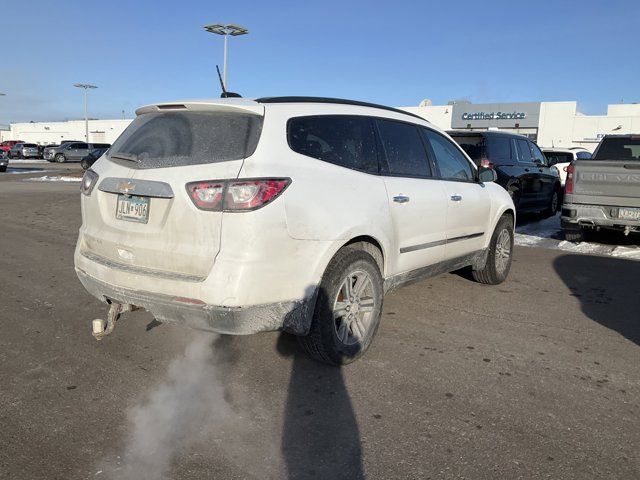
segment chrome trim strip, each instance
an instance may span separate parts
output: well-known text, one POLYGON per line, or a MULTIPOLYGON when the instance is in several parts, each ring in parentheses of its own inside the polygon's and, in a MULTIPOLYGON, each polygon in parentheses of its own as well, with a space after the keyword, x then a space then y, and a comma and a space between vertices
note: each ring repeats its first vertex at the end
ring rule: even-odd
POLYGON ((110 193, 132 195, 160 198, 174 198, 174 193, 171 187, 168 183, 163 182, 138 179, 110 177, 104 178, 98 187, 99 191, 110 193))
POLYGON ((439 240, 437 241, 400 248, 400 253, 406 253, 418 250, 435 247, 436 246, 445 245, 449 243, 476 238, 485 234, 483 232, 478 233, 456 237, 449 239, 439 240))
POLYGON ((163 278, 173 280, 178 280, 192 282, 201 282, 205 280, 206 276, 193 275, 159 270, 143 267, 139 267, 107 259, 92 252, 82 251, 81 254, 87 259, 107 267, 135 274, 163 278))

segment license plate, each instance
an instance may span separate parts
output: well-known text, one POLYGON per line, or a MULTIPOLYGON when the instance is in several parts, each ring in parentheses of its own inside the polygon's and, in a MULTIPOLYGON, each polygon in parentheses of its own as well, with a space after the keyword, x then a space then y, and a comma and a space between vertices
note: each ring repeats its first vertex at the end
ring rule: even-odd
POLYGON ((148 221, 150 200, 148 197, 128 196, 119 194, 117 200, 116 218, 122 220, 147 224, 148 221))
POLYGON ((620 208, 618 213, 618 217, 621 219, 632 220, 640 220, 640 209, 636 208, 620 208))

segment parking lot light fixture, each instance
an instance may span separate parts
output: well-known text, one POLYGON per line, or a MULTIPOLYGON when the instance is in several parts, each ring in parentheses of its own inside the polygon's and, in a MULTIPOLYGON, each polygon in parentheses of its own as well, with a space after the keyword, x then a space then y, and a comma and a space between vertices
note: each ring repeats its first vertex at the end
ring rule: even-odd
POLYGON ((223 71, 223 78, 224 88, 228 91, 227 74, 227 62, 228 36, 237 36, 244 35, 249 33, 247 29, 241 26, 233 24, 210 24, 203 27, 208 32, 224 36, 224 48, 223 71))
POLYGON ((85 141, 89 144, 89 137, 88 116, 87 97, 88 97, 87 93, 89 89, 95 89, 99 87, 91 84, 86 84, 78 83, 73 85, 75 87, 84 89, 84 103, 85 125, 85 141))

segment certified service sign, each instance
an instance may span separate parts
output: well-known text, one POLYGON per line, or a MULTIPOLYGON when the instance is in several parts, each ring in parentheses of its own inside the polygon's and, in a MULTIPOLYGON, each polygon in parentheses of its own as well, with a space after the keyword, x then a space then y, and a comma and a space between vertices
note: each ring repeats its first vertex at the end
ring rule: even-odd
POLYGON ((527 103, 481 104, 459 103, 453 105, 452 118, 452 128, 464 129, 466 128, 509 127, 513 128, 517 123, 520 128, 537 128, 539 122, 540 106, 540 102, 531 102, 527 103))

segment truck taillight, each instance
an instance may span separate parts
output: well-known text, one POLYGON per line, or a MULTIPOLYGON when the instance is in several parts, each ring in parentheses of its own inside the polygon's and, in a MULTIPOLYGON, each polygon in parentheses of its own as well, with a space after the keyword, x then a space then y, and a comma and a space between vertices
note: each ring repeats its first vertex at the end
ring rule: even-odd
POLYGON ((574 166, 573 164, 569 164, 565 169, 567 170, 565 170, 567 174, 565 184, 565 193, 568 194, 572 194, 574 189, 574 166))
POLYGON ((206 181, 192 182, 186 185, 190 198, 199 209, 210 211, 219 211, 236 212, 256 210, 270 203, 282 193, 291 182, 289 178, 263 178, 259 179, 253 179, 218 181, 206 181))

